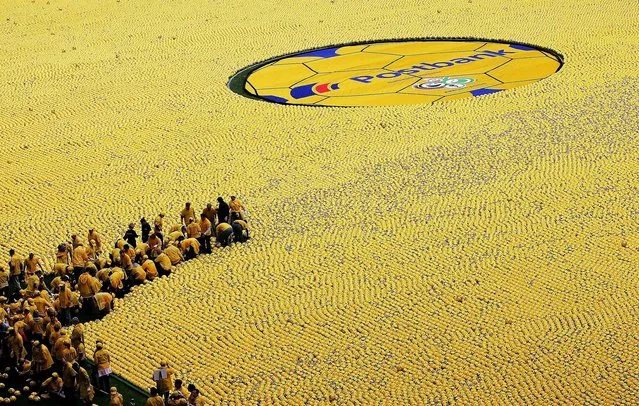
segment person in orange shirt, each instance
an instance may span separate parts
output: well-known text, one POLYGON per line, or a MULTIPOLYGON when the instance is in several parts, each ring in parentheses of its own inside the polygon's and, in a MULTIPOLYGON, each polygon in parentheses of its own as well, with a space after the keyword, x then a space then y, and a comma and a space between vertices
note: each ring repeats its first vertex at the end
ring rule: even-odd
POLYGON ((157 388, 151 386, 150 391, 150 396, 146 401, 145 406, 165 406, 165 404, 164 400, 158 393, 157 388))
POLYGON ((73 250, 78 246, 83 244, 80 238, 76 234, 72 234, 74 235, 71 235, 71 243, 73 250))
POLYGON ((233 220, 244 220, 244 206, 243 206, 241 201, 234 196, 231 196, 231 199, 229 203, 230 215, 230 221, 233 222, 233 220))
POLYGON ((60 290, 57 298, 60 309, 60 320, 63 326, 68 326, 70 323, 71 315, 70 311, 71 307, 71 292, 70 287, 63 283, 60 287, 60 290))
POLYGON ((109 292, 98 292, 94 297, 95 302, 94 304, 95 308, 97 308, 99 312, 99 318, 103 317, 110 312, 113 308, 113 304, 114 294, 109 292))
POLYGON ((149 236, 148 244, 149 244, 150 253, 150 257, 153 258, 157 257, 162 251, 162 243, 163 245, 161 238, 155 233, 154 233, 149 236))
POLYGON ((124 406, 124 402, 123 395, 118 392, 116 387, 111 387, 110 390, 110 401, 109 406, 124 406))
POLYGON ((112 268, 109 277, 110 291, 115 293, 116 297, 121 298, 124 296, 124 288, 125 290, 124 282, 127 278, 125 272, 120 268, 112 268))
POLYGON ((200 244, 198 240, 194 238, 188 238, 186 239, 182 238, 179 242, 179 246, 181 251, 184 255, 185 260, 189 260, 194 258, 199 255, 200 249, 200 244))
POLYGON ((34 341, 32 349, 32 368, 36 376, 36 380, 41 380, 44 376, 48 376, 51 372, 54 363, 51 355, 48 348, 42 343, 38 341, 34 341))
POLYGON ((165 247, 164 253, 168 256, 170 260, 172 265, 176 265, 180 262, 185 260, 179 248, 173 245, 169 245, 166 249, 165 247))
POLYGON ((133 261, 128 253, 128 245, 125 245, 126 249, 122 251, 120 255, 121 261, 121 266, 124 270, 128 272, 132 269, 133 265, 133 261))
POLYGON ((199 224, 200 230, 201 235, 199 240, 202 247, 202 253, 211 253, 211 230, 212 226, 211 222, 203 212, 200 216, 200 220, 199 224))
POLYGON ((146 279, 146 273, 142 266, 137 265, 132 268, 131 273, 131 279, 133 284, 143 284, 146 279))
POLYGON ((188 219, 187 234, 187 238, 200 238, 201 233, 199 224, 195 221, 193 217, 192 217, 188 219))
POLYGON ((146 273, 146 279, 150 280, 151 281, 158 276, 158 273, 157 268, 155 264, 149 257, 145 255, 143 258, 142 267, 146 273))
POLYGON ((84 272, 85 268, 89 261, 89 258, 85 248, 81 242, 74 248, 72 257, 73 273, 73 280, 77 280, 80 274, 84 272))
POLYGON ((39 257, 35 256, 34 253, 30 253, 28 257, 25 261, 26 271, 35 274, 35 273, 38 269, 44 272, 44 269, 42 261, 39 257))
POLYGON ((161 254, 156 257, 155 262, 156 267, 160 277, 161 276, 169 275, 172 271, 172 263, 170 257, 166 253, 162 252, 161 254))
POLYGON ((207 207, 203 209, 202 214, 204 214, 206 218, 210 221, 212 226, 214 226, 216 221, 217 215, 217 209, 212 207, 212 203, 207 203, 207 207))
POLYGON ((87 237, 87 241, 91 241, 91 240, 95 241, 95 249, 96 255, 100 255, 102 251, 102 239, 100 235, 93 229, 89 229, 89 231, 87 237))
POLYGON ((77 285, 77 289, 80 294, 83 313, 91 315, 93 312, 93 296, 100 291, 102 283, 95 277, 95 273, 84 272, 79 276, 77 285))

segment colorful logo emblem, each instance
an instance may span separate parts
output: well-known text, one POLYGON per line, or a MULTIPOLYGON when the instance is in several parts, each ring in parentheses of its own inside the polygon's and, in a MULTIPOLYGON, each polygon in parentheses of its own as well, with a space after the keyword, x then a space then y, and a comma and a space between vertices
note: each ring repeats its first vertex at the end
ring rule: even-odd
POLYGON ((428 90, 445 88, 450 89, 460 89, 466 87, 466 85, 476 81, 472 78, 456 77, 444 77, 442 78, 428 78, 423 81, 416 84, 412 87, 419 89, 423 89, 428 90))
POLYGON ((276 58, 260 64, 243 69, 230 79, 229 85, 231 89, 246 96, 282 104, 329 106, 358 106, 433 103, 496 93, 504 90, 537 82, 557 72, 562 66, 562 58, 552 51, 519 44, 477 40, 409 40, 402 41, 367 43, 333 47, 276 58))

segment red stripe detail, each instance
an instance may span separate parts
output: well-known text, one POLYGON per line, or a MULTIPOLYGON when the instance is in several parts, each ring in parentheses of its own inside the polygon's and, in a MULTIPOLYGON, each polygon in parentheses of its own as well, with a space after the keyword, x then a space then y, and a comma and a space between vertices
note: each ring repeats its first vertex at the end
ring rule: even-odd
POLYGON ((330 89, 328 88, 329 84, 327 83, 319 85, 318 85, 315 90, 316 92, 321 93, 325 93, 329 91, 330 89))

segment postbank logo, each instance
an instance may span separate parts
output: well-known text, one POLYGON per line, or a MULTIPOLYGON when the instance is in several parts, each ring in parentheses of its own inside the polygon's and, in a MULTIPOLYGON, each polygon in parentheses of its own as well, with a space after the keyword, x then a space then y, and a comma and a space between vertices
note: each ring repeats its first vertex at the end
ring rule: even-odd
POLYGON ((526 45, 478 40, 410 40, 338 46, 281 57, 240 72, 244 81, 238 85, 237 74, 228 85, 232 88, 233 83, 249 96, 283 104, 294 104, 328 106, 358 106, 432 103, 485 95, 537 82, 557 72, 563 64, 559 55, 551 51, 526 45))

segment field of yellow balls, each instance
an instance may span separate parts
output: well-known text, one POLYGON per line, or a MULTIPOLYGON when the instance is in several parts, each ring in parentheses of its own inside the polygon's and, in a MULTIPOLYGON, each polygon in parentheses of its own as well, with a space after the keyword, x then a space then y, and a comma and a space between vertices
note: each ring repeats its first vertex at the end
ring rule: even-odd
POLYGON ((115 371, 143 389, 152 385, 152 371, 166 358, 182 379, 196 385, 210 404, 509 404, 635 404, 639 394, 639 227, 638 2, 609 0, 593 2, 523 0, 354 1, 350 0, 274 1, 4 0, 0 2, 0 251, 37 252, 51 264, 55 246, 74 232, 83 235, 90 226, 113 241, 129 223, 166 211, 168 223, 176 222, 185 200, 199 208, 219 196, 237 195, 248 209, 253 240, 196 259, 178 267, 174 275, 143 286, 115 304, 114 313, 87 326, 88 353, 98 338, 105 340, 115 371), (562 54, 566 63, 558 73, 540 82, 491 95, 439 104, 351 108, 284 106, 242 98, 226 88, 227 78, 242 67, 278 55, 347 42, 414 37, 469 37, 521 42, 550 48, 562 54))

